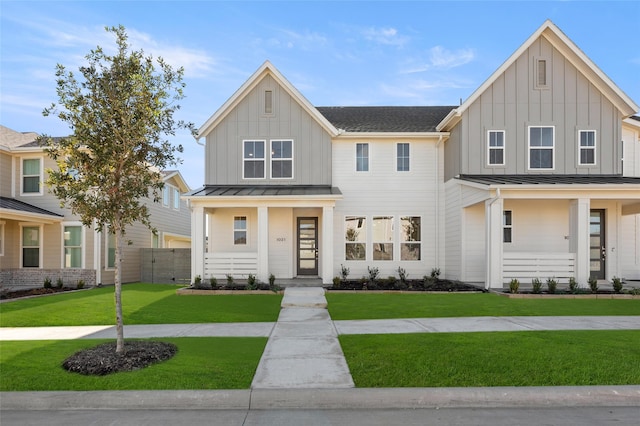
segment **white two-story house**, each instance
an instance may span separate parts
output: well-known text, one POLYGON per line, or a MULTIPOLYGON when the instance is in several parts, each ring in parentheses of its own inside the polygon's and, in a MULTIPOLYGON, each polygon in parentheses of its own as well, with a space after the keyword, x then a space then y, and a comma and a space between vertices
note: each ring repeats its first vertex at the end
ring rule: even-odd
POLYGON ((460 106, 360 107, 314 107, 269 61, 265 62, 199 130, 199 137, 205 139, 205 186, 186 195, 192 206, 192 276, 213 277, 256 275, 261 280, 307 276, 319 277, 326 285, 346 267, 355 279, 368 274, 368 268, 378 268, 381 276, 396 275, 399 267, 417 279, 439 267, 442 277, 480 283, 488 288, 501 287, 511 279, 556 278, 564 282, 573 276, 584 287, 591 275, 605 281, 615 276, 640 280, 640 159, 638 106, 550 21, 546 22, 460 106))

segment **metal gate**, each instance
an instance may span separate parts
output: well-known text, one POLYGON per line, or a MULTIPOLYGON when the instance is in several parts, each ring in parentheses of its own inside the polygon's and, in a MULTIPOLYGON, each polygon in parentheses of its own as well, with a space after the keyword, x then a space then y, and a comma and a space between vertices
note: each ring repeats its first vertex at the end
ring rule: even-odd
POLYGON ((169 249, 171 248, 159 249, 145 248, 141 250, 141 281, 148 283, 171 284, 189 284, 191 281, 191 249, 186 248, 178 249, 169 249))

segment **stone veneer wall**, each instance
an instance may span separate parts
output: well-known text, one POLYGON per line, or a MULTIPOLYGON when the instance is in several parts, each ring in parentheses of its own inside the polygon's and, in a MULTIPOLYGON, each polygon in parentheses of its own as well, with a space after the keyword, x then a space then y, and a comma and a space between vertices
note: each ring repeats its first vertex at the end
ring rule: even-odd
POLYGON ((40 288, 44 286, 44 281, 47 277, 51 279, 52 284, 55 288, 58 278, 62 279, 65 287, 75 288, 79 280, 84 280, 85 287, 94 287, 96 284, 96 271, 92 269, 51 269, 26 268, 22 269, 10 269, 0 270, 0 290, 5 291, 11 291, 34 288, 40 288))

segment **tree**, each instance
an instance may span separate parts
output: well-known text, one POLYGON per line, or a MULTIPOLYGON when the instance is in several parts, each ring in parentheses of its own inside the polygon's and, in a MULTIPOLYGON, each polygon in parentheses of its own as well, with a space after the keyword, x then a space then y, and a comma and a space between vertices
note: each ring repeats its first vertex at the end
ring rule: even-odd
POLYGON ((54 115, 68 124, 73 133, 68 137, 57 140, 43 135, 41 142, 58 166, 57 170, 48 170, 47 184, 60 200, 62 206, 68 205, 74 214, 78 215, 85 226, 94 225, 99 231, 115 234, 115 295, 117 343, 115 353, 122 353, 124 349, 121 285, 121 262, 127 227, 135 222, 141 222, 154 231, 150 222, 149 210, 141 199, 152 196, 156 203, 163 185, 161 170, 178 163, 177 153, 182 151, 182 147, 173 145, 166 139, 180 128, 189 129, 193 135, 195 131, 193 124, 174 120, 174 113, 180 108, 177 102, 184 97, 183 68, 175 70, 161 58, 144 57, 144 51, 129 51, 125 27, 104 28, 116 36, 117 52, 113 56, 106 54, 99 46, 85 57, 89 64, 79 67, 81 80, 59 63, 56 68, 58 104, 54 103, 43 111, 44 116, 54 115))

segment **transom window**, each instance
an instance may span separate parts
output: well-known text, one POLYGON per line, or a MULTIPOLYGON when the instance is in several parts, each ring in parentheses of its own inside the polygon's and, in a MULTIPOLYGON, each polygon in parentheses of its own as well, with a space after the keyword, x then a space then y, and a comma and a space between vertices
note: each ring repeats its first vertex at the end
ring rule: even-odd
POLYGON ((244 141, 243 152, 243 179, 265 179, 265 141, 244 141))
POLYGON ((40 268, 41 233, 41 229, 40 226, 24 226, 22 229, 22 268, 40 268))
POLYGON ((512 211, 508 210, 503 210, 503 243, 512 243, 512 232, 513 228, 512 219, 512 211))
POLYGON ((41 158, 31 158, 29 159, 23 159, 22 164, 22 194, 41 194, 41 189, 40 185, 41 179, 41 158))
POLYGON ((409 143, 397 143, 397 171, 410 171, 410 147, 409 143))
POLYGON ((373 216, 373 260, 393 260, 394 220, 393 216, 373 216))
POLYGON ((64 261, 64 268, 82 268, 82 226, 65 226, 63 231, 64 261))
POLYGON ((579 165, 596 165, 595 149, 596 151, 596 135, 595 131, 590 130, 588 131, 579 131, 579 165))
POLYGON ((293 178, 293 141, 289 140, 273 140, 271 143, 271 177, 275 179, 284 178, 293 178))
POLYGON ((366 243, 367 239, 366 222, 367 224, 366 217, 362 216, 345 216, 345 260, 366 260, 366 243))
POLYGON ((247 245, 247 216, 234 216, 234 245, 247 245))
POLYGON ((356 143, 356 171, 369 171, 369 143, 356 143))
POLYGON ((529 169, 554 169, 554 127, 533 127, 529 127, 529 169))
POLYGON ((401 217, 400 222, 401 227, 400 260, 405 261, 417 261, 421 260, 421 217, 417 216, 408 216, 404 217, 401 217))
POLYGON ((504 131, 496 131, 492 130, 488 132, 488 165, 504 165, 505 133, 504 131))

